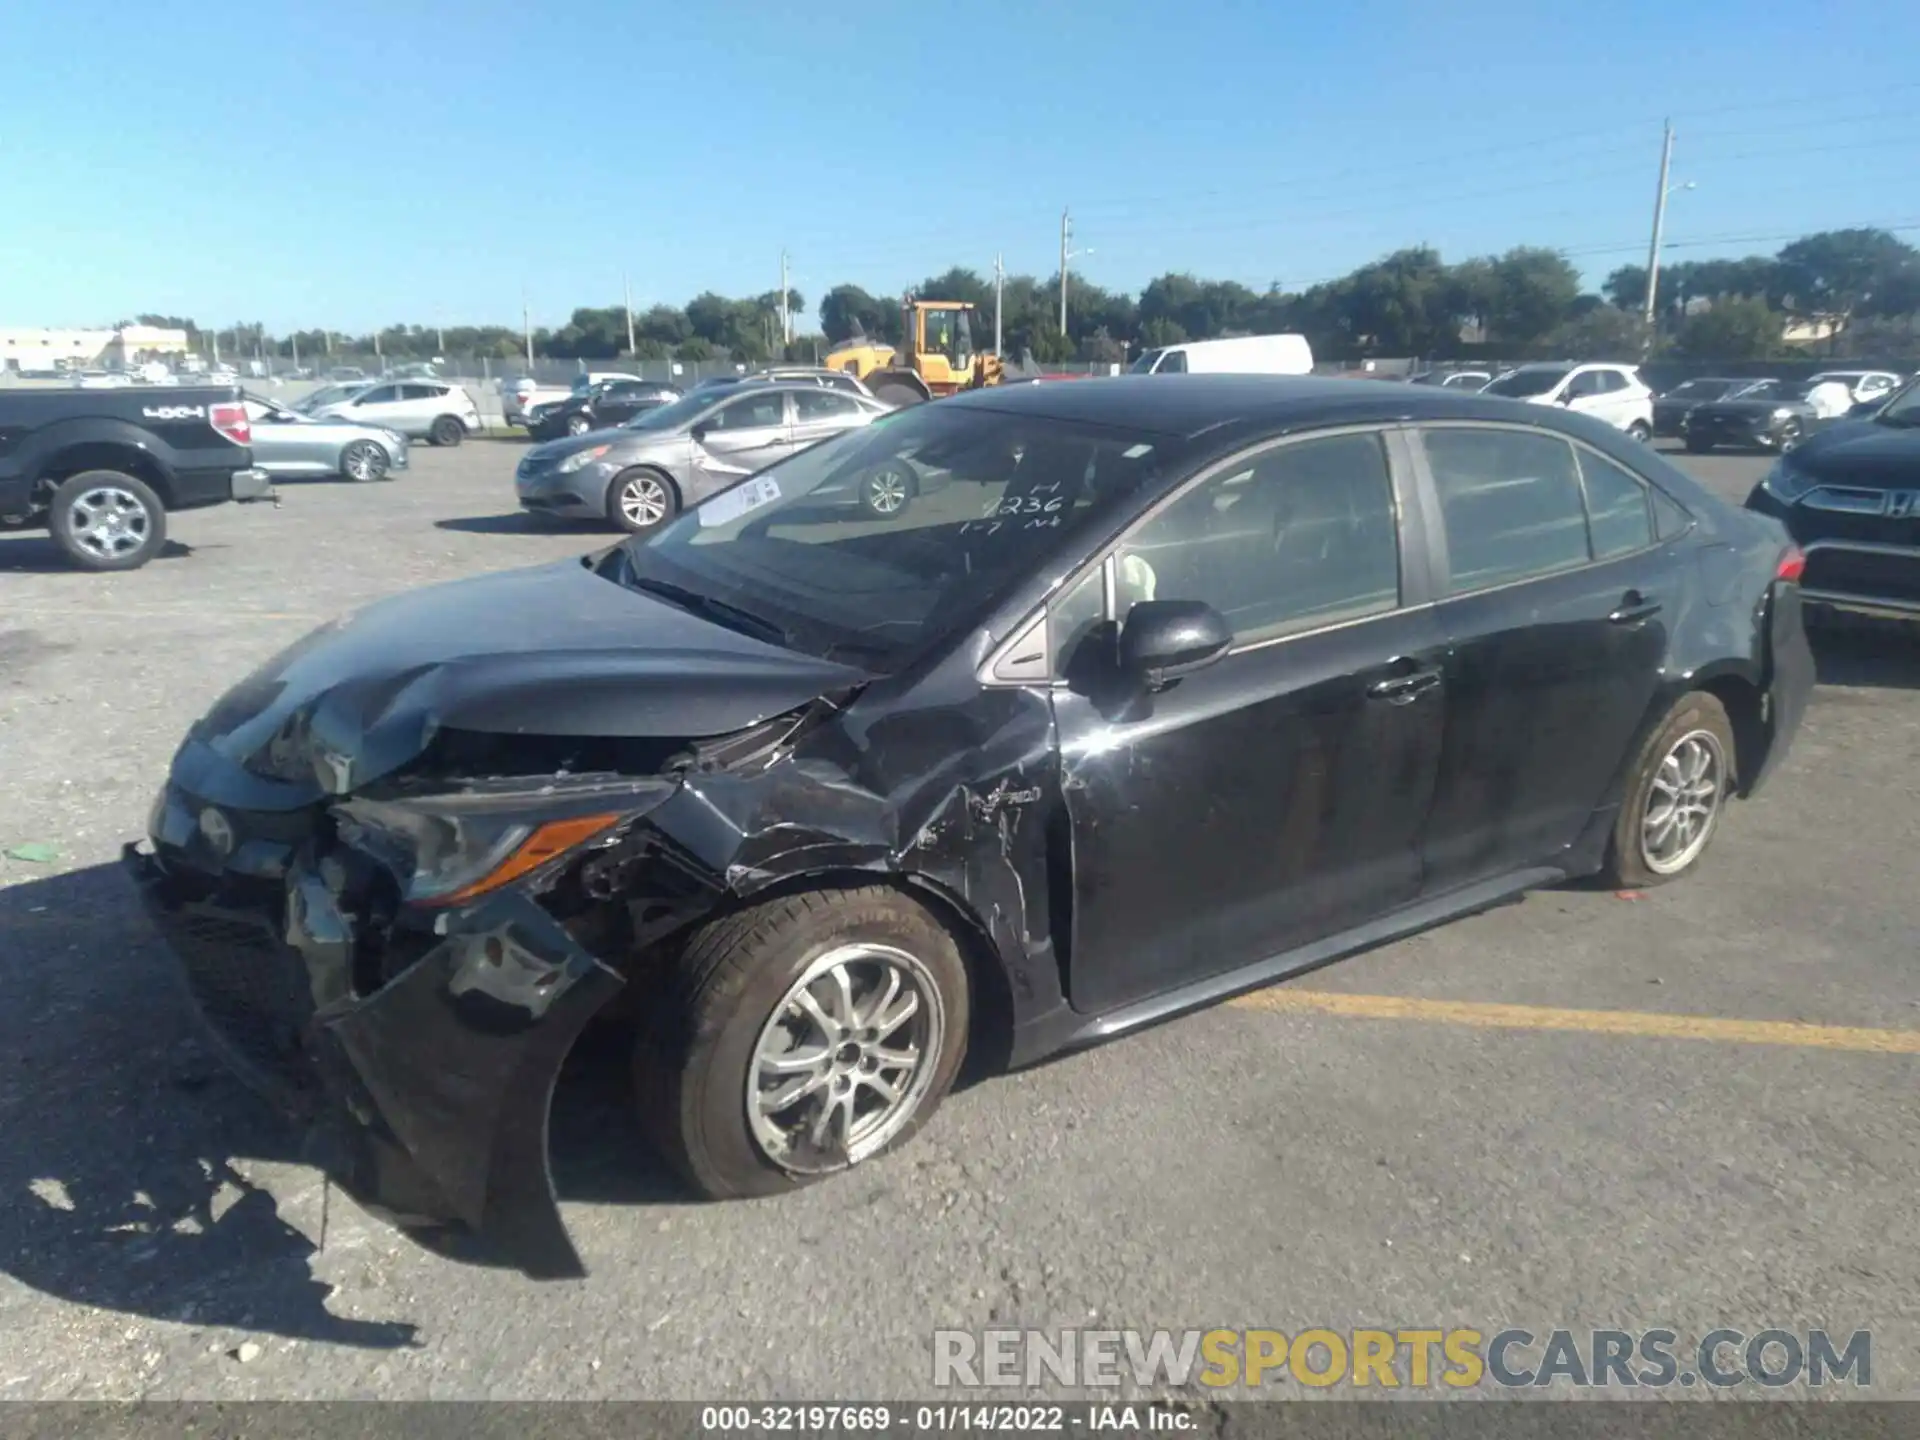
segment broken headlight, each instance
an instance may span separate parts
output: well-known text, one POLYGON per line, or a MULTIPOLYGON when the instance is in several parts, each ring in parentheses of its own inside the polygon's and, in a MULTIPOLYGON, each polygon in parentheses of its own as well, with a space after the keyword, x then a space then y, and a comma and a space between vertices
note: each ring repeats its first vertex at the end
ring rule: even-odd
POLYGON ((466 792, 378 800, 355 798, 336 805, 333 811, 343 841, 375 858, 396 876, 407 902, 434 907, 462 904, 540 871, 562 857, 607 835, 633 809, 631 792, 621 795, 598 786, 569 795, 550 786, 541 790, 493 794, 466 792))

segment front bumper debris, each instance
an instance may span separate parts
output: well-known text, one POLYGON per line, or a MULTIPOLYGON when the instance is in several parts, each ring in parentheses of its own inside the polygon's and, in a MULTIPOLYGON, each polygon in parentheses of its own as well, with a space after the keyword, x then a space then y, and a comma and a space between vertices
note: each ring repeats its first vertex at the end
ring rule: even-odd
POLYGON ((188 990, 215 1049, 239 1074, 309 1133, 309 1156, 363 1206, 404 1230, 470 1230, 501 1258, 534 1278, 574 1278, 585 1272, 558 1212, 547 1155, 548 1110, 562 1063, 586 1025, 624 986, 620 976, 581 947, 531 898, 510 889, 442 917, 420 958, 368 995, 355 988, 353 920, 340 904, 326 867, 300 858, 277 893, 256 882, 213 881, 130 844, 122 857, 147 909, 178 957, 188 990))

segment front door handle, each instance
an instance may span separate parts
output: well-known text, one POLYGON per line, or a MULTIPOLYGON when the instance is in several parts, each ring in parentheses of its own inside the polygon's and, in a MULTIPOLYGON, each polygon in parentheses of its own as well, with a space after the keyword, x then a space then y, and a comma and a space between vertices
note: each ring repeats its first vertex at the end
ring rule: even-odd
POLYGON ((1393 705, 1406 705, 1440 684, 1441 676, 1437 670, 1422 670, 1383 680, 1369 686, 1367 692, 1370 697, 1383 699, 1393 705))
POLYGON ((1621 625, 1635 624, 1650 618, 1662 610, 1661 603, 1633 589, 1624 596, 1619 607, 1612 611, 1607 618, 1610 624, 1621 625))

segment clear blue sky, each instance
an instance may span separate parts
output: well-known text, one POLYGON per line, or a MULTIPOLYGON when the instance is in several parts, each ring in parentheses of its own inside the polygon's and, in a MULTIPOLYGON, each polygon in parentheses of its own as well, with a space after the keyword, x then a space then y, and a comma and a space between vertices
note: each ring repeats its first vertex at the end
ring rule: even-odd
POLYGON ((1132 290, 1167 269, 1299 289, 1405 243, 1431 242, 1450 260, 1530 242, 1565 248, 1591 279, 1644 257, 1663 115, 1678 131, 1674 179, 1699 182, 1669 208, 1673 259, 1775 250, 1783 236, 1846 224, 1920 225, 1913 135, 1920 120, 1920 7, 1850 0, 1617 0, 1595 7, 1544 0, 1427 4, 1108 0, 940 5, 862 3, 350 0, 203 4, 188 0, 0 0, 0 325, 95 325, 143 310, 185 314, 208 326, 245 321, 354 330, 397 321, 518 323, 523 285, 538 324, 560 324, 574 305, 617 303, 628 271, 636 304, 774 289, 783 245, 808 305, 843 279, 888 292, 955 263, 1047 275, 1056 270, 1061 207, 1071 206, 1088 278, 1132 290))

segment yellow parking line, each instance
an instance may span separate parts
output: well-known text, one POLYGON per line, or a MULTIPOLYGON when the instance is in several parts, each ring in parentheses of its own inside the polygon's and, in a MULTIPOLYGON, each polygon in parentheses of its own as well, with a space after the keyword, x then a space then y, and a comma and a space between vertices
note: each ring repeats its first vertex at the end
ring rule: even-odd
POLYGON ((1589 1010, 1299 990, 1281 986, 1240 996, 1229 1002, 1234 1007, 1274 1012, 1327 1014, 1355 1018, 1415 1020, 1482 1028, 1566 1031, 1645 1037, 1787 1046, 1891 1054, 1920 1054, 1920 1031, 1880 1029, 1639 1012, 1589 1010))

